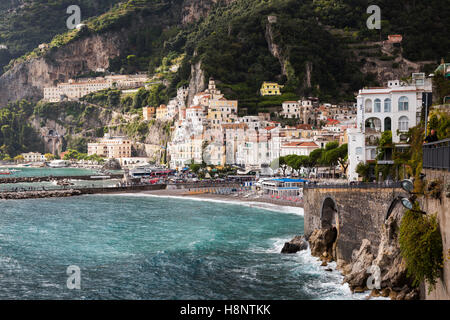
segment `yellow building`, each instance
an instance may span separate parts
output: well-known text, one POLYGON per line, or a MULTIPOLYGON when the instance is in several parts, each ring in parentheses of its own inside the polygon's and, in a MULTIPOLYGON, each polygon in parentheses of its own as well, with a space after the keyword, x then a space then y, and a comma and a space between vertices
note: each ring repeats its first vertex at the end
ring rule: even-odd
POLYGON ((96 154, 102 157, 111 158, 131 158, 131 141, 123 137, 112 137, 106 134, 105 137, 101 139, 96 143, 88 143, 88 155, 92 155, 96 154))
POLYGON ((264 96, 277 95, 281 95, 281 91, 280 91, 284 86, 277 84, 279 83, 271 82, 263 82, 262 86, 260 90, 261 95, 264 96))
POLYGON ((160 106, 156 111, 156 119, 161 120, 167 120, 168 116, 168 110, 166 105, 160 105, 160 106))
POLYGON ((220 127, 222 123, 222 112, 218 109, 209 108, 207 117, 208 121, 213 129, 220 129, 220 127))
POLYGON ((219 99, 209 100, 209 108, 211 109, 215 109, 219 111, 220 110, 222 123, 231 123, 237 120, 238 101, 236 100, 228 100, 224 98, 219 99))
POLYGON ((143 108, 143 116, 144 120, 148 120, 152 119, 155 115, 156 112, 156 108, 154 107, 148 106, 143 108))

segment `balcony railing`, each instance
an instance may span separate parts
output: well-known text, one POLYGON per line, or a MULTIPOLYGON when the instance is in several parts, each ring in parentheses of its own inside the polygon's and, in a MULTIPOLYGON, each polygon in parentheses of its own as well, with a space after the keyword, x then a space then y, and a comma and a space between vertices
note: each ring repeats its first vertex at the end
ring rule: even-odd
POLYGON ((423 168, 438 169, 450 170, 450 139, 440 140, 435 142, 423 144, 423 168))

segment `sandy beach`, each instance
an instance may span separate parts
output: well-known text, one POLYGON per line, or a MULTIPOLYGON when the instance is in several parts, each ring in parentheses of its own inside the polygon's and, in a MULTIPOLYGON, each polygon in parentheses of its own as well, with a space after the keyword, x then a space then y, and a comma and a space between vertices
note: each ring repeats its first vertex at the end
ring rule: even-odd
POLYGON ((160 197, 175 198, 185 198, 185 199, 202 201, 234 203, 251 207, 258 207, 263 209, 286 212, 303 215, 303 207, 302 203, 296 203, 289 201, 264 198, 253 198, 251 197, 245 198, 241 196, 213 194, 206 193, 196 194, 189 193, 189 190, 154 190, 150 191, 144 191, 137 194, 138 195, 144 195, 160 197))

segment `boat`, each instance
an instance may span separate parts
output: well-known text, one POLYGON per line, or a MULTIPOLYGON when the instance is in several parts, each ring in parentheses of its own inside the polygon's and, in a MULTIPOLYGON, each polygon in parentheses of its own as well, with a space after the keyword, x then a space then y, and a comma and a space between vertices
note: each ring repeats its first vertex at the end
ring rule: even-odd
POLYGON ((54 168, 61 168, 68 167, 69 165, 69 163, 67 161, 63 160, 52 160, 48 165, 49 167, 54 168))
POLYGON ((30 163, 25 163, 18 166, 22 167, 30 167, 33 165, 30 163))
POLYGON ((0 175, 10 175, 11 173, 12 172, 8 169, 3 169, 1 170, 0 171, 0 175))
POLYGON ((52 183, 53 185, 60 186, 70 186, 75 184, 66 179, 63 180, 53 180, 52 183))
POLYGON ((150 167, 146 166, 140 166, 134 168, 129 171, 130 176, 133 178, 150 177, 152 172, 152 170, 150 167))

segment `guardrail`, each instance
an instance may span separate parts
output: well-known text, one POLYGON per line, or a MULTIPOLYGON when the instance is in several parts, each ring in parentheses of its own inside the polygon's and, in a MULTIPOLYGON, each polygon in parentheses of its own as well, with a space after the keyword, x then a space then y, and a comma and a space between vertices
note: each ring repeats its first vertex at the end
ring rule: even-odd
POLYGON ((361 182, 356 183, 336 184, 329 184, 331 185, 323 184, 308 184, 304 186, 304 189, 309 189, 330 188, 337 189, 342 188, 340 189, 351 188, 360 189, 383 188, 401 188, 401 182, 396 181, 394 182, 369 183, 361 182))
POLYGON ((437 169, 450 170, 450 139, 445 139, 430 143, 423 144, 423 168, 433 169, 437 169))

